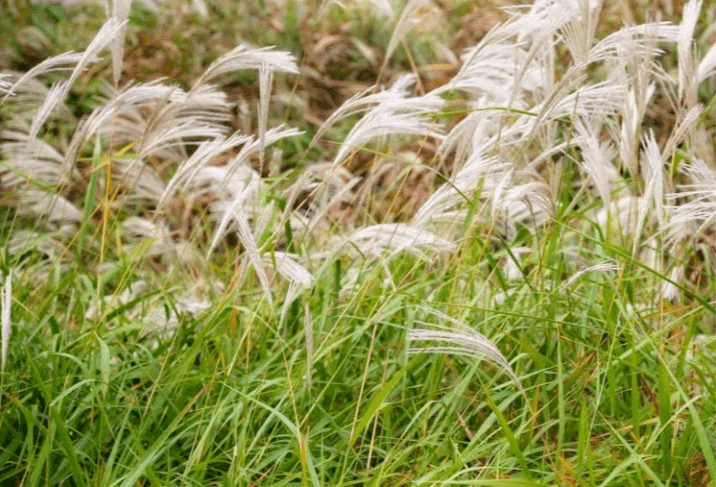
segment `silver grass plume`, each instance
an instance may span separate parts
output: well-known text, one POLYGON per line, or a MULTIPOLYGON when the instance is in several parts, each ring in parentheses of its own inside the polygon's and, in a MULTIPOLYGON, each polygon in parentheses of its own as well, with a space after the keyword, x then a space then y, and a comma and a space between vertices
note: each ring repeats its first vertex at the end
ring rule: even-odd
POLYGON ((308 290, 313 286, 315 280, 311 273, 307 270, 294 259, 297 256, 282 252, 275 251, 271 253, 264 254, 264 262, 274 268, 278 274, 289 282, 289 284, 280 313, 279 327, 283 325, 287 313, 290 306, 293 302, 303 291, 308 290))
POLYGON ((0 303, 1 307, 0 314, 0 346, 1 372, 4 373, 8 350, 9 343, 12 327, 11 315, 12 293, 12 286, 13 272, 11 269, 6 276, 1 290, 0 303))
POLYGON ((695 63, 695 58, 693 50, 693 38, 694 30, 702 5, 702 0, 691 0, 683 6, 682 22, 679 26, 679 32, 677 44, 678 56, 678 67, 677 80, 679 95, 685 107, 688 108, 695 106, 697 99, 697 93, 698 81, 695 63))
POLYGON ((417 322, 431 328, 413 329, 409 331, 407 339, 411 342, 438 342, 444 345, 417 347, 411 345, 408 353, 441 353, 466 356, 484 360, 496 366, 508 376, 526 400, 526 393, 518 378, 507 360, 497 347, 487 338, 464 323, 441 312, 433 309, 427 309, 428 312, 444 322, 449 322, 458 328, 454 331, 445 325, 436 326, 423 322, 417 322))
POLYGON ((403 41, 405 37, 412 28, 422 20, 421 12, 433 6, 432 0, 408 0, 405 5, 397 22, 393 30, 392 35, 385 52, 383 66, 385 66, 395 50, 398 44, 403 41))
POLYGON ((35 138, 41 126, 42 126, 57 104, 67 96, 71 87, 80 75, 90 63, 97 61, 99 53, 111 43, 116 41, 118 36, 122 33, 122 29, 125 23, 115 18, 111 18, 106 21, 77 62, 71 74, 69 79, 56 85, 39 109, 31 127, 29 134, 31 138, 35 138))
POLYGON ((210 65, 202 75, 194 84, 194 89, 196 89, 211 79, 229 72, 250 69, 259 71, 263 66, 273 72, 281 72, 295 74, 300 74, 293 55, 287 52, 281 51, 277 51, 271 47, 259 48, 254 48, 241 44, 227 53, 221 56, 210 65))
POLYGON ((393 101, 402 99, 410 95, 409 89, 414 85, 416 80, 414 74, 404 74, 397 77, 390 88, 379 92, 370 94, 377 87, 373 87, 361 92, 357 93, 347 100, 326 119, 321 125, 317 131, 309 147, 315 145, 316 141, 320 139, 326 131, 338 121, 344 118, 367 111, 371 107, 384 103, 389 103, 393 101))
POLYGON ((698 239, 707 232, 716 233, 716 170, 710 167, 703 160, 695 159, 688 164, 684 164, 683 171, 690 181, 678 187, 678 191, 666 195, 667 202, 674 203, 678 200, 687 199, 685 203, 667 205, 667 209, 670 216, 667 242, 672 246, 679 242, 689 239, 698 239))
POLYGON ((404 224, 378 224, 354 230, 344 241, 341 247, 345 247, 348 243, 361 251, 364 256, 373 257, 381 256, 388 249, 390 258, 401 252, 405 251, 418 256, 428 251, 432 253, 445 252, 452 252, 457 248, 454 243, 418 227, 404 224))
POLYGON ((410 135, 417 135, 442 139, 441 128, 438 123, 425 118, 426 115, 437 112, 443 106, 443 100, 433 93, 420 97, 406 98, 398 97, 385 100, 373 108, 354 126, 346 137, 333 160, 333 165, 337 166, 348 156, 350 152, 373 138, 397 134, 410 135))

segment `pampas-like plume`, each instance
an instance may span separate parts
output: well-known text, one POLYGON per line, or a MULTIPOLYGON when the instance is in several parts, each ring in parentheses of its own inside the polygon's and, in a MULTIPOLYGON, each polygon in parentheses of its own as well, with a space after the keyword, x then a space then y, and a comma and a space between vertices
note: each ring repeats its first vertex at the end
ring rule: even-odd
POLYGON ((269 64, 265 63, 260 66, 259 71, 260 104, 259 111, 259 160, 260 166, 259 173, 263 173, 265 145, 265 138, 267 126, 269 102, 273 77, 273 71, 269 64))
POLYGON ((617 170, 612 162, 615 156, 615 152, 611 143, 607 142, 600 143, 597 128, 590 121, 584 120, 577 120, 575 126, 578 140, 578 144, 582 152, 583 161, 582 166, 596 187, 600 196, 607 206, 611 201, 611 191, 619 177, 617 170))
POLYGON ((716 231, 716 170, 712 169, 703 161, 696 159, 689 164, 683 164, 684 173, 689 177, 691 182, 679 187, 679 192, 671 193, 666 196, 667 201, 674 202, 680 199, 688 198, 688 202, 667 207, 670 217, 668 233, 668 240, 671 244, 691 238, 699 238, 702 233, 710 229, 716 231))
POLYGON ((127 20, 129 16, 132 0, 112 0, 108 2, 111 3, 111 16, 123 22, 117 40, 111 44, 111 52, 113 79, 115 86, 118 86, 120 79, 124 54, 124 42, 126 30, 127 20))
POLYGON ((10 73, 0 73, 0 94, 4 93, 3 100, 4 102, 5 97, 13 94, 12 89, 11 91, 12 83, 8 80, 12 77, 10 73))
POLYGON ((17 214, 38 217, 48 223, 54 224, 59 227, 69 225, 78 225, 82 220, 82 212, 70 201, 58 194, 39 189, 31 188, 23 191, 19 194, 16 202, 15 202, 17 214))
POLYGON ((593 63, 635 58, 652 58, 663 52, 655 45, 659 42, 677 42, 681 30, 669 22, 653 22, 634 26, 625 27, 616 32, 609 35, 597 43, 591 48, 587 57, 587 63, 593 63))
POLYGON ((4 373, 6 362, 9 343, 12 325, 11 318, 12 284, 13 273, 11 269, 7 276, 5 276, 5 281, 1 291, 1 299, 0 299, 2 308, 0 316, 0 346, 1 368, 1 372, 4 373))
POLYGON ((434 6, 431 0, 408 0, 404 7, 400 17, 393 30, 392 35, 385 52, 383 66, 385 66, 397 46, 405 37, 412 27, 419 23, 422 16, 421 11, 434 6))
POLYGON ((679 95, 682 99, 685 107, 692 107, 696 102, 697 92, 697 76, 692 47, 694 30, 702 5, 702 0, 691 0, 684 6, 682 21, 679 27, 679 32, 677 44, 678 54, 678 72, 677 76, 679 95))
POLYGON ((387 100, 370 110, 352 129, 342 144, 340 149, 334 158, 333 165, 338 165, 353 150, 373 138, 383 136, 398 134, 430 136, 434 138, 443 139, 439 125, 435 122, 422 118, 421 115, 437 112, 443 106, 443 100, 436 95, 431 94, 420 97, 412 98, 396 98, 387 100))
POLYGON ((349 243, 355 246, 363 255, 376 257, 381 255, 389 248, 391 257, 403 251, 409 252, 415 255, 419 255, 427 249, 432 252, 452 252, 457 248, 454 243, 418 227, 404 224, 379 224, 359 229, 346 238, 343 245, 349 243))
POLYGON ((194 181, 198 173, 206 167, 207 163, 218 155, 236 146, 249 142, 253 138, 250 136, 236 134, 227 139, 221 137, 211 140, 202 142, 191 157, 182 162, 171 179, 168 183, 157 204, 157 210, 160 210, 169 196, 179 189, 185 189, 190 183, 194 181))
MULTIPOLYGON (((2 100, 4 103, 10 95, 15 93, 20 87, 40 75, 59 70, 68 70, 81 61, 83 53, 75 53, 70 51, 59 55, 48 58, 18 77, 16 81, 5 88, 6 93, 2 100)), ((2 77, 12 78, 10 74, 0 75, 2 77)))
POLYGON ((209 80, 226 73, 234 71, 249 69, 259 70, 264 66, 273 72, 282 72, 295 74, 299 73, 298 67, 292 54, 284 51, 276 51, 273 47, 255 48, 242 44, 235 48, 214 61, 194 84, 194 89, 199 87, 209 80))
POLYGON ((562 286, 562 290, 567 289, 583 275, 590 272, 599 272, 618 271, 620 267, 616 263, 608 261, 598 264, 594 265, 581 269, 572 275, 562 286))
POLYGON ((284 322, 286 314, 290 306, 298 295, 303 291, 312 288, 315 279, 308 270, 296 262, 293 255, 282 252, 264 253, 264 260, 268 265, 272 265, 279 274, 290 283, 281 309, 279 322, 282 326, 284 322))
POLYGON ((397 78, 389 89, 381 91, 377 93, 370 94, 374 87, 356 94, 346 101, 326 119, 316 133, 309 147, 311 147, 322 137, 325 132, 339 120, 368 110, 370 107, 384 103, 389 103, 405 98, 410 95, 409 88, 415 84, 415 76, 411 74, 403 74, 397 78))
POLYGON ((664 160, 661 154, 653 132, 650 132, 645 139, 643 144, 645 148, 641 157, 642 173, 646 184, 643 198, 639 200, 636 228, 634 233, 633 254, 636 254, 640 235, 647 216, 647 212, 653 203, 655 207, 656 218, 660 229, 663 228, 665 219, 664 214, 664 160))
MULTIPOLYGON (((484 360, 496 366, 508 375, 522 395, 526 398, 526 393, 518 378, 509 363, 501 352, 488 338, 469 327, 464 323, 434 309, 427 310, 439 319, 452 323, 458 327, 458 331, 452 331, 444 325, 435 329, 414 329, 409 331, 407 339, 412 342, 442 342, 448 345, 422 347, 418 348, 410 346, 409 353, 441 353, 463 355, 484 360)), ((435 326, 421 322, 422 325, 435 326)))
POLYGON ((709 50, 703 58, 699 64, 697 71, 697 84, 701 83, 710 77, 716 75, 716 42, 709 50))
POLYGON ((0 187, 5 190, 22 190, 29 183, 39 186, 55 186, 61 184, 73 169, 65 163, 64 158, 53 146, 41 140, 29 136, 21 132, 1 131, 0 136, 4 140, 0 144, 0 148, 6 159, 0 167, 0 187))
POLYGON ((122 33, 122 29, 125 23, 115 18, 110 18, 105 23, 79 59, 68 80, 55 86, 50 96, 48 96, 43 105, 38 111, 36 116, 32 123, 31 129, 29 134, 31 138, 35 138, 40 128, 54 109, 57 104, 67 96, 71 87, 79 76, 85 69, 87 65, 98 60, 97 55, 106 47, 111 43, 116 41, 117 37, 122 33))

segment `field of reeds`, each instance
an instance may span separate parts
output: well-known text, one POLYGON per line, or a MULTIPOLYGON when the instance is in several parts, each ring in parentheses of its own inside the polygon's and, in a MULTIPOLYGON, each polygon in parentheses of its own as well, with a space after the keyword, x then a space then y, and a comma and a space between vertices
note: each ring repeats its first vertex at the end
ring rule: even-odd
POLYGON ((473 485, 478 486, 715 486, 716 475, 716 6, 712 0, 602 2, 598 0, 455 1, 145 0, 38 2, 11 0, 0 5, 0 305, 2 374, 0 378, 0 485, 32 486, 299 485, 323 486, 473 485))

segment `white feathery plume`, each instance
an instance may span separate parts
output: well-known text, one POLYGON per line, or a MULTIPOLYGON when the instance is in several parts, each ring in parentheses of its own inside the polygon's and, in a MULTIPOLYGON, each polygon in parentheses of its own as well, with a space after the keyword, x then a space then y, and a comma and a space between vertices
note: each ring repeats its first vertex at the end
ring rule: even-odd
POLYGON ((583 275, 590 272, 598 272, 617 271, 620 269, 617 263, 609 261, 601 263, 581 269, 571 276, 562 286, 563 291, 571 286, 575 282, 583 275))
POLYGON ((0 340, 1 344, 0 349, 2 374, 4 373, 6 362, 12 326, 11 315, 12 291, 12 283, 13 273, 11 269, 7 276, 5 276, 5 281, 2 288, 1 303, 2 307, 0 319, 1 329, 0 340))
MULTIPOLYGON (((12 233, 7 242, 8 251, 12 254, 20 254, 32 250, 36 250, 47 258, 41 260, 48 265, 54 265, 62 255, 67 254, 67 245, 58 232, 47 233, 34 230, 30 230, 18 229, 12 233)), ((21 262, 20 268, 26 264, 21 262)))
POLYGON ((161 209, 165 201, 178 189, 185 189, 189 184, 193 182, 197 174, 204 168, 211 159, 224 152, 238 145, 246 143, 252 139, 250 136, 234 134, 228 139, 221 137, 215 139, 202 142, 192 155, 180 164, 174 175, 168 183, 157 204, 157 210, 161 209))
POLYGON ((625 101, 626 95, 626 91, 623 85, 614 83, 609 81, 605 81, 592 85, 583 86, 579 88, 573 93, 565 97, 560 99, 548 109, 548 116, 553 119, 565 116, 569 116, 578 115, 582 117, 598 116, 609 117, 619 112, 625 101))
POLYGON ((643 198, 627 195, 612 201, 610 205, 606 205, 596 213, 595 218, 596 223, 602 230, 605 236, 609 241, 617 235, 623 238, 635 235, 635 229, 638 216, 638 210, 643 198))
POLYGON ((394 256, 403 251, 419 256, 421 250, 427 250, 433 252, 452 252, 457 248, 454 243, 418 227, 405 224, 378 224, 358 229, 346 238, 343 245, 350 242, 365 255, 378 257, 387 249, 391 249, 390 256, 394 256))
POLYGON ((151 130, 144 134, 141 147, 140 158, 154 155, 159 157, 163 156, 167 158, 171 159, 171 148, 184 148, 188 139, 200 139, 221 137, 225 134, 226 130, 214 124, 208 125, 191 118, 186 118, 173 124, 164 124, 155 131, 151 130))
POLYGON ((117 202, 118 205, 134 204, 140 206, 144 204, 156 205, 165 191, 165 184, 163 180, 154 168, 146 163, 144 159, 140 158, 136 158, 131 160, 119 159, 114 159, 112 163, 112 179, 115 184, 127 190, 121 194, 117 202))
POLYGON ((638 173, 638 162, 637 157, 639 142, 639 132, 646 108, 655 90, 655 84, 651 83, 643 90, 638 90, 636 86, 628 91, 621 114, 620 133, 613 138, 618 139, 619 155, 623 165, 627 167, 635 177, 638 173))
POLYGON ((705 162, 695 158, 691 163, 683 165, 683 172, 692 182, 679 187, 679 192, 667 195, 667 200, 674 201, 689 198, 689 202, 669 206, 670 219, 668 239, 672 242, 678 242, 690 237, 697 238, 701 233, 710 228, 716 228, 716 171, 708 166, 705 162))
MULTIPOLYGON (((258 173, 247 165, 242 165, 234 168, 229 168, 226 166, 205 166, 199 169, 188 184, 191 188, 192 194, 196 197, 201 195, 210 194, 218 200, 225 202, 224 213, 236 196, 242 193, 251 180, 255 180, 259 178, 258 173), (229 170, 232 170, 232 174, 228 176, 229 170)), ((214 210, 215 202, 212 206, 212 214, 214 210)), ((221 215, 225 214, 221 211, 221 215)))
POLYGON ((462 208, 476 200, 475 195, 479 190, 484 194, 491 194, 511 180, 512 175, 510 165, 495 158, 486 158, 475 152, 464 166, 449 183, 445 183, 432 194, 423 204, 413 218, 413 222, 418 225, 424 225, 431 221, 445 220, 445 215, 458 208, 462 208))
POLYGON ((47 220, 48 222, 60 225, 73 224, 79 224, 82 220, 82 212, 71 202, 61 195, 34 188, 29 188, 20 193, 16 208, 17 214, 40 217, 47 220))
POLYGON ((389 103, 394 100, 403 99, 410 95, 409 89, 415 82, 415 76, 411 73, 399 75, 390 88, 377 93, 369 94, 375 87, 370 88, 354 95, 346 101, 325 120, 315 135, 309 147, 313 146, 317 140, 321 138, 325 132, 339 120, 365 111, 371 107, 383 103, 389 103))
POLYGON ((81 121, 74 134, 67 153, 66 163, 70 164, 74 159, 85 142, 98 133, 105 133, 111 136, 116 143, 136 142, 141 157, 152 155, 162 159, 178 162, 185 158, 183 149, 187 139, 211 139, 225 135, 228 129, 221 123, 229 118, 225 95, 218 92, 215 87, 204 86, 188 95, 178 87, 161 85, 158 81, 143 85, 126 87, 117 94, 114 99, 97 108, 85 119, 81 121), (149 118, 145 115, 148 110, 151 114, 149 118))
MULTIPOLYGON (((264 294, 270 306, 272 306, 273 302, 270 289, 270 282, 263 266, 263 262, 260 256, 258 247, 251 230, 248 217, 240 204, 234 204, 230 210, 237 225, 237 235, 246 252, 249 261, 253 266, 264 292, 264 294)), ((214 242, 212 242, 212 249, 214 246, 214 242)))
POLYGON ((611 201, 611 189, 615 181, 619 180, 619 175, 612 162, 615 156, 615 152, 612 146, 609 142, 600 143, 597 128, 591 121, 576 119, 575 126, 578 140, 578 144, 581 150, 583 159, 582 166, 597 189, 605 205, 609 205, 611 201))
POLYGON ((4 189, 23 189, 29 181, 34 184, 53 186, 63 183, 71 168, 64 164, 64 157, 51 145, 39 139, 34 139, 21 132, 4 131, 0 134, 5 141, 0 144, 0 148, 6 159, 0 166, 0 186, 4 189))
POLYGON ((312 233, 329 212, 335 203, 350 202, 355 198, 353 190, 362 179, 356 176, 342 166, 334 166, 329 163, 318 163, 310 166, 292 186, 289 198, 292 204, 286 206, 291 208, 300 193, 308 192, 312 199, 306 213, 310 218, 300 230, 306 234, 312 233))
MULTIPOLYGON (((221 215, 221 219, 218 227, 215 232, 208 254, 210 255, 213 250, 216 246, 221 238, 223 238, 229 225, 238 215, 248 222, 246 214, 242 211, 237 213, 234 209, 243 207, 247 200, 251 196, 258 195, 258 191, 260 180, 257 174, 249 180, 240 191, 236 193, 232 202, 228 206, 226 201, 221 200, 212 206, 212 215, 221 215)), ((250 229, 248 233, 244 232, 247 235, 251 235, 250 229)))
POLYGON ((192 91, 196 89, 207 81, 223 74, 234 71, 249 69, 259 70, 264 65, 274 72, 282 72, 295 74, 299 74, 299 70, 293 55, 284 51, 276 51, 273 47, 255 48, 242 44, 215 60, 195 83, 192 91))
POLYGON ((507 360, 494 343, 484 336, 464 323, 434 309, 426 310, 441 320, 450 322, 458 327, 458 331, 453 331, 445 325, 437 326, 422 322, 419 323, 439 329, 415 329, 409 330, 407 339, 411 342, 440 342, 446 345, 436 346, 430 346, 417 348, 411 345, 408 353, 440 353, 462 355, 482 359, 496 366, 506 373, 522 394, 526 397, 525 391, 514 371, 507 360))
POLYGON ((124 23, 115 18, 110 18, 104 24, 87 48, 78 61, 68 80, 57 85, 52 94, 51 99, 46 101, 38 112, 32 124, 32 128, 30 132, 31 137, 34 138, 42 125, 58 103, 66 97, 71 87, 79 76, 85 69, 87 65, 98 60, 97 55, 121 33, 124 23))
MULTIPOLYGON (((177 255, 179 247, 172 237, 169 227, 165 224, 154 222, 146 218, 134 216, 130 216, 121 223, 122 235, 131 242, 135 241, 142 242, 150 241, 149 246, 143 250, 143 255, 155 257, 170 255, 177 255)), ((141 243, 136 244, 141 246, 141 243)))
POLYGON ((233 118, 229 110, 229 105, 226 93, 217 86, 212 84, 202 84, 204 85, 194 87, 190 92, 185 95, 185 99, 182 104, 180 112, 182 116, 191 117, 198 119, 207 124, 218 124, 229 121, 233 118))
POLYGON ((682 21, 679 27, 679 32, 677 44, 678 56, 678 71, 677 78, 679 95, 686 104, 687 107, 691 107, 696 101, 696 91, 697 87, 696 78, 696 74, 694 63, 694 54, 692 49, 694 29, 702 6, 702 0, 691 0, 683 7, 683 12, 682 21))
POLYGON ((543 85, 543 78, 541 69, 535 65, 524 65, 527 61, 526 53, 512 43, 504 42, 499 44, 479 45, 463 55, 463 65, 458 73, 450 82, 434 91, 434 93, 440 93, 455 89, 468 93, 485 96, 493 103, 499 106, 508 107, 524 108, 525 106, 517 90, 524 92, 534 92, 543 85), (521 75, 518 84, 517 75, 521 75))
POLYGON ((291 282, 295 282, 300 285, 303 289, 309 289, 313 287, 315 279, 311 273, 304 267, 296 262, 294 254, 276 251, 269 253, 264 254, 264 260, 270 264, 275 263, 275 270, 285 279, 291 282))
POLYGON ((633 57, 644 58, 651 58, 663 52, 655 45, 659 42, 677 42, 680 32, 679 27, 667 22, 653 22, 638 25, 625 27, 601 40, 590 49, 587 59, 587 63, 594 63, 633 57))
POLYGON ((586 64, 591 45, 595 36, 597 22, 601 6, 601 1, 593 2, 589 0, 576 0, 574 8, 577 14, 573 16, 562 26, 561 31, 563 37, 575 64, 580 65, 586 64))
MULTIPOLYGON (((232 177, 237 168, 243 167, 247 162, 249 157, 259 151, 262 144, 261 140, 252 139, 245 144, 236 156, 233 157, 227 164, 228 170, 226 176, 227 181, 232 177)), ((286 128, 283 125, 270 129, 266 132, 264 137, 263 146, 268 146, 282 139, 301 135, 303 132, 294 128, 286 128)))
POLYGON ((641 164, 643 177, 646 183, 645 188, 644 195, 639 201, 632 253, 635 255, 639 244, 639 237, 647 217, 647 213, 653 204, 655 204, 656 210, 657 220, 659 224, 659 228, 663 228, 664 219, 663 210, 664 205, 663 200, 664 191, 663 186, 663 159, 656 140, 652 130, 645 138, 643 144, 645 148, 641 157, 641 164))
POLYGON ((12 73, 0 73, 0 95, 4 94, 2 100, 0 100, 0 104, 4 103, 6 97, 14 94, 11 89, 12 83, 8 80, 12 77, 12 73))
POLYGON ((681 284, 684 279, 684 266, 677 266, 672 269, 669 277, 670 281, 663 280, 661 288, 661 298, 672 303, 677 302, 681 294, 681 289, 675 284, 681 284))
POLYGON ((132 0, 111 0, 112 11, 111 16, 122 22, 121 30, 118 34, 116 41, 111 44, 111 51, 113 78, 115 86, 118 86, 120 79, 122 68, 122 64, 124 53, 124 43, 127 23, 126 22, 129 16, 132 0))
POLYGON ((40 129, 52 112, 62 101, 65 97, 68 90, 69 81, 63 81, 54 84, 48 92, 43 104, 39 107, 33 120, 28 135, 28 139, 35 139, 40 129))
MULTIPOLYGON (((42 74, 59 70, 68 70, 82 59, 83 54, 70 51, 46 59, 23 74, 13 83, 9 87, 5 87, 6 93, 2 100, 4 103, 8 96, 15 93, 19 87, 42 74)), ((5 74, 0 76, 5 77, 10 77, 10 74, 5 74)))
POLYGON ((677 148, 689 134, 693 132, 695 128, 703 110, 703 106, 700 105, 692 106, 677 126, 672 131, 666 143, 662 152, 665 159, 670 158, 677 148))
POLYGON ((534 226, 542 225, 554 215, 554 205, 552 196, 546 182, 537 179, 524 183, 514 185, 507 190, 502 200, 496 199, 497 191, 493 203, 493 214, 498 217, 496 210, 500 211, 499 215, 507 225, 509 239, 513 238, 517 231, 513 227, 515 223, 520 222, 534 226))
POLYGON ((398 134, 430 136, 438 139, 442 139, 439 125, 435 122, 419 116, 427 113, 436 112, 443 105, 443 100, 436 95, 431 94, 420 97, 412 98, 397 99, 382 103, 369 111, 350 131, 334 159, 333 164, 338 165, 346 158, 351 151, 373 138, 383 136, 398 134))
POLYGON ((472 106, 476 111, 470 113, 462 120, 457 123, 446 135, 438 149, 443 158, 452 153, 452 157, 456 170, 462 167, 471 152, 483 153, 480 148, 490 136, 496 132, 500 115, 498 110, 487 111, 487 98, 483 96, 472 106))
POLYGON ((500 27, 510 36, 517 36, 517 43, 529 42, 540 37, 546 32, 550 37, 567 22, 579 14, 578 1, 570 0, 565 1, 545 0, 536 0, 530 7, 526 13, 517 15, 500 27))
POLYGON ((267 63, 263 63, 259 69, 259 81, 260 94, 259 111, 259 149, 260 173, 263 172, 265 145, 265 140, 268 116, 269 103, 273 78, 273 71, 267 63))
POLYGON ((296 262, 291 254, 280 252, 273 252, 273 256, 269 253, 264 254, 264 261, 266 265, 271 265, 275 263, 274 268, 281 276, 289 282, 289 286, 281 309, 279 323, 283 325, 287 311, 292 303, 300 293, 312 287, 314 282, 313 276, 302 266, 296 262))
POLYGON ((408 0, 404 7, 398 20, 393 30, 393 33, 386 49, 383 64, 385 66, 398 44, 404 39, 407 34, 421 19, 420 11, 432 5, 432 0, 408 0))
POLYGON ((701 83, 710 77, 716 75, 716 43, 714 43, 703 58, 699 64, 697 71, 697 84, 701 83))

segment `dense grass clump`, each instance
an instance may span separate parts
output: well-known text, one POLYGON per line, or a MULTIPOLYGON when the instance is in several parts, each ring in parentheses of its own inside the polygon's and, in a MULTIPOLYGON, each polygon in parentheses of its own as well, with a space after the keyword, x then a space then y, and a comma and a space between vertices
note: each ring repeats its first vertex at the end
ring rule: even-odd
POLYGON ((0 304, 2 376, 0 383, 0 483, 10 485, 300 485, 713 486, 716 481, 716 72, 716 12, 709 1, 622 9, 589 0, 543 0, 498 11, 473 2, 379 1, 356 5, 327 2, 109 1, 102 7, 20 1, 0 8, 0 130, 0 304))

